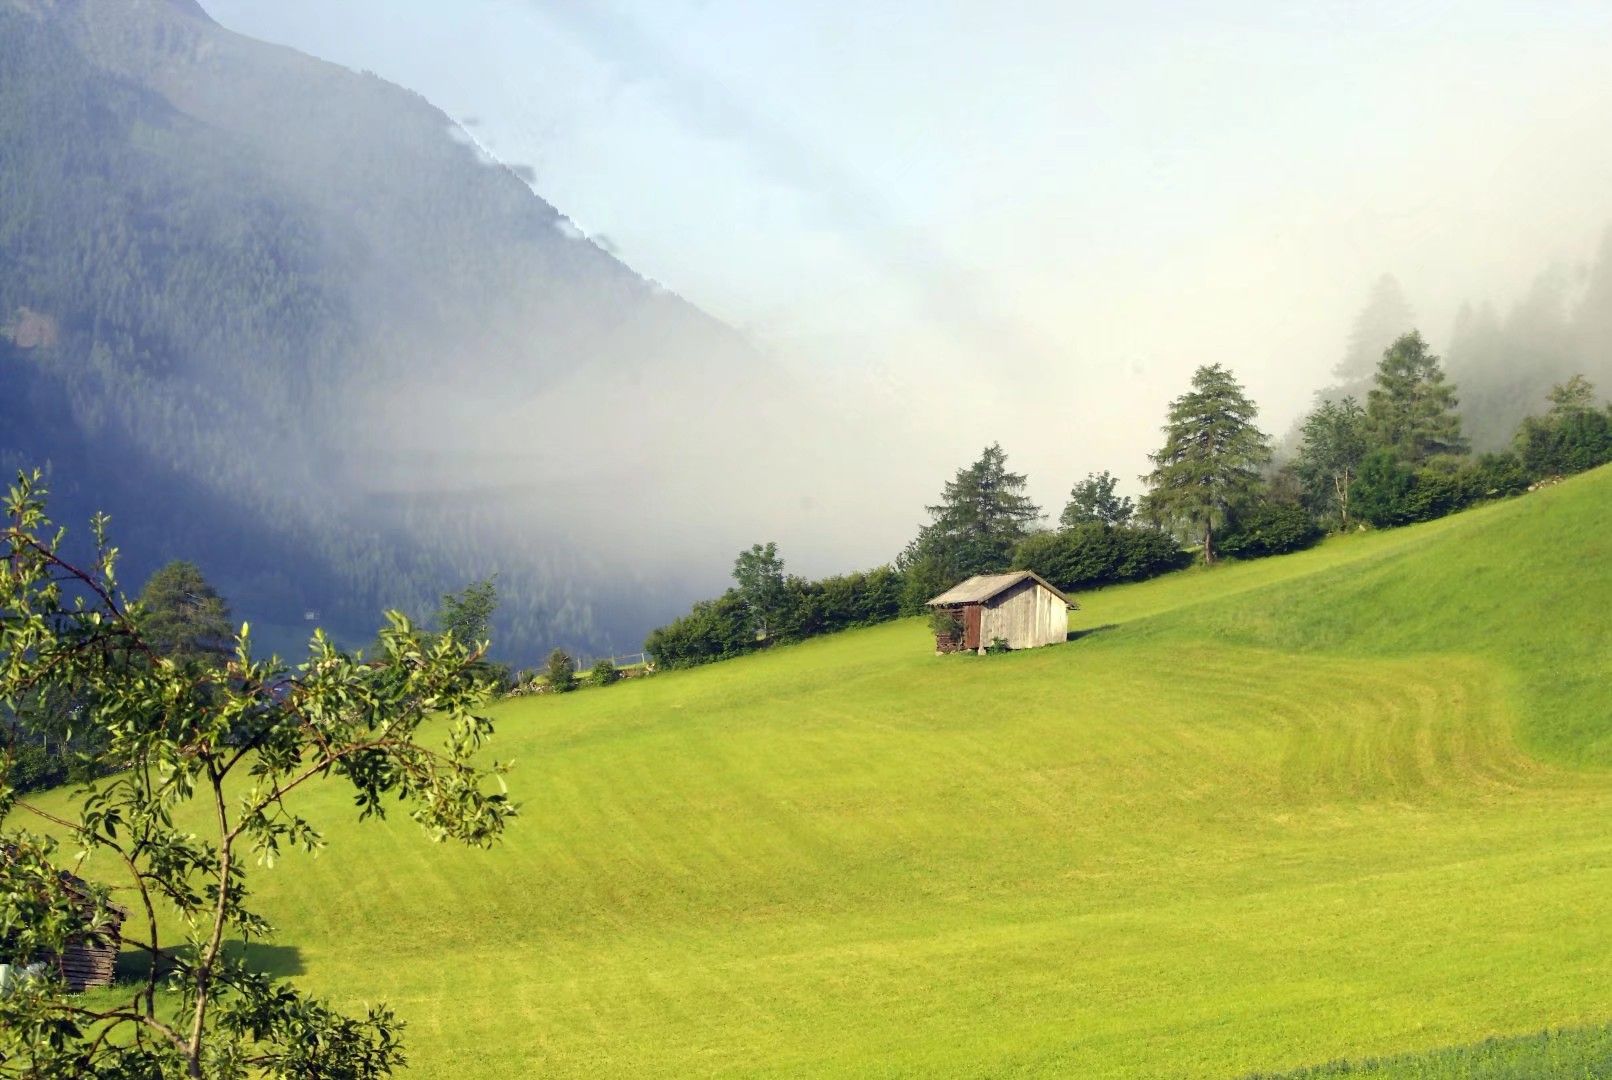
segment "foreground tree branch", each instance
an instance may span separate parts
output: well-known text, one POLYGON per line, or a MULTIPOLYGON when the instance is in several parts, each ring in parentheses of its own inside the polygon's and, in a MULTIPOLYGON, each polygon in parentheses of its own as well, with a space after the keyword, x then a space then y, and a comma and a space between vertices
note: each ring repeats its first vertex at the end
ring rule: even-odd
POLYGON ((146 929, 143 976, 131 998, 99 1010, 68 994, 64 981, 49 970, 0 994, 0 1077, 380 1077, 404 1064, 398 1019, 384 1007, 350 1018, 254 970, 226 944, 262 938, 271 927, 248 907, 247 856, 268 867, 290 846, 312 851, 324 843, 317 827, 297 814, 293 794, 311 780, 350 785, 362 818, 384 816, 387 802, 400 802, 433 839, 490 847, 516 812, 502 784, 503 765, 476 760, 493 727, 479 712, 489 690, 473 668, 483 650, 420 633, 401 615, 390 613, 373 659, 346 654, 316 631, 305 663, 293 669, 253 659, 247 626, 234 636, 232 659, 213 665, 153 648, 140 607, 121 600, 103 518, 93 523, 94 561, 87 570, 62 554, 63 533, 50 531, 39 474, 21 476, 6 497, 0 543, 0 718, 20 725, 24 699, 58 689, 72 705, 71 724, 106 736, 82 771, 95 778, 77 790, 77 817, 65 817, 19 798, 6 782, 9 760, 0 767, 0 962, 24 963, 61 956, 70 942, 106 933, 115 921, 109 888, 77 882, 59 869, 59 844, 76 846, 80 862, 103 849, 126 889, 138 894, 146 929), (159 948, 159 907, 169 908, 184 940, 181 948, 159 948), (57 835, 37 835, 11 827, 16 810, 32 812, 57 835))

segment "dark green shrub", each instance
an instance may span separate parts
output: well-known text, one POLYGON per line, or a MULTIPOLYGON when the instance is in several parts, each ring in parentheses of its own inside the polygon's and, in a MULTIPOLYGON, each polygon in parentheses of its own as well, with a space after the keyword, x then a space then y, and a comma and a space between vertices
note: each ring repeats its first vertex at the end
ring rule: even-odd
POLYGON ((517 684, 514 672, 507 663, 482 659, 471 665, 471 669, 476 673, 479 679, 499 692, 506 692, 517 684))
POLYGON ((44 746, 33 742, 19 742, 12 749, 12 760, 6 777, 7 783, 20 793, 48 788, 65 783, 71 777, 68 763, 61 755, 48 753, 44 746))
MULTIPOLYGON (((794 575, 785 578, 768 641, 800 641, 825 633, 887 621, 901 616, 907 577, 888 566, 872 570, 811 581, 794 575)), ((744 654, 759 647, 741 598, 731 589, 718 600, 696 602, 690 613, 649 633, 644 649, 659 665, 671 668, 689 667, 744 654)), ((953 583, 948 581, 935 586, 935 593, 953 583)), ((935 594, 926 591, 923 600, 935 594)))
POLYGON ((825 578, 815 584, 813 599, 816 603, 816 615, 822 631, 831 631, 860 624, 859 602, 862 585, 862 574, 850 574, 825 578))
POLYGON ((1416 486, 1416 476, 1411 470, 1402 465, 1390 450, 1378 450, 1367 456, 1362 463, 1352 490, 1352 510, 1360 518, 1377 527, 1391 527, 1417 520, 1410 507, 1410 501, 1416 486))
POLYGON ((1153 577, 1185 566, 1190 558, 1169 535, 1152 529, 1088 523, 1058 531, 1035 534, 1022 541, 1015 554, 1014 567, 1033 571, 1062 590, 1069 591, 1153 577))
POLYGON ((1612 461, 1612 411, 1583 409, 1557 415, 1528 417, 1520 427, 1514 441, 1523 468, 1534 478, 1571 474, 1584 471, 1612 461))
POLYGON ((797 576, 792 575, 785 579, 771 636, 781 641, 798 641, 824 632, 825 623, 822 590, 818 584, 797 576))
POLYGON ((1485 454, 1462 470, 1468 503, 1493 498, 1499 498, 1521 494, 1528 489, 1532 479, 1517 454, 1509 453, 1485 454))
POLYGON ((918 615, 924 612, 926 602, 958 583, 959 577, 937 555, 925 554, 903 568, 904 582, 901 594, 900 613, 906 615, 918 615))
POLYGON ((1264 503, 1253 510, 1240 515, 1233 530, 1219 542, 1219 549, 1222 554, 1241 559, 1259 558, 1297 551, 1313 546, 1324 535, 1317 522, 1304 508, 1295 505, 1264 503))
POLYGON ((1423 468, 1414 472, 1412 488, 1404 504, 1407 521, 1416 522, 1432 520, 1455 512, 1471 502, 1466 476, 1461 469, 1423 468))
POLYGON ((1022 541, 1015 553, 1015 567, 1032 571, 1064 590, 1101 584, 1113 580, 1121 558, 1120 543, 1114 535, 1114 528, 1100 523, 1084 523, 1060 531, 1035 534, 1022 541))
POLYGON ((71 782, 84 782, 104 773, 105 766, 99 763, 111 739, 107 732, 82 720, 90 701, 58 686, 46 691, 27 694, 13 703, 0 703, 0 755, 12 757, 7 782, 19 791, 39 790, 71 782))
POLYGON ((1186 567, 1193 557, 1170 535, 1157 529, 1135 527, 1127 528, 1123 527, 1112 530, 1119 536, 1118 558, 1111 574, 1116 582, 1143 580, 1186 567))
POLYGON ((661 667, 672 668, 688 667, 740 655, 754 650, 758 645, 747 608, 735 590, 729 590, 717 599, 697 602, 689 614, 651 632, 646 640, 645 649, 661 667))
POLYGON ((941 609, 933 610, 929 618, 929 627, 937 639, 952 639, 961 640, 963 628, 961 621, 953 611, 941 609))
POLYGON ((1395 461, 1390 453, 1380 451, 1365 459, 1353 490, 1354 507, 1359 517, 1380 528, 1436 519, 1483 500, 1519 494, 1527 489, 1531 478, 1525 464, 1514 454, 1487 454, 1472 462, 1444 460, 1414 471, 1395 461))
POLYGON ((1353 492, 1354 507, 1359 517, 1377 527, 1391 527, 1439 518, 1460 509, 1472 500, 1472 480, 1463 468, 1429 467, 1413 471, 1395 459, 1389 451, 1379 451, 1366 458, 1353 492))
POLYGON ((601 659, 592 666, 589 675, 590 684, 596 686, 608 686, 619 680, 621 674, 610 659, 601 659))
POLYGON ((858 620, 861 625, 871 625, 892 620, 900 616, 902 599, 905 581, 901 572, 890 566, 881 566, 863 574, 857 602, 858 620))
POLYGON ((547 681, 551 690, 558 693, 569 692, 575 688, 575 673, 576 665, 574 659, 561 649, 556 648, 549 655, 546 666, 547 681))

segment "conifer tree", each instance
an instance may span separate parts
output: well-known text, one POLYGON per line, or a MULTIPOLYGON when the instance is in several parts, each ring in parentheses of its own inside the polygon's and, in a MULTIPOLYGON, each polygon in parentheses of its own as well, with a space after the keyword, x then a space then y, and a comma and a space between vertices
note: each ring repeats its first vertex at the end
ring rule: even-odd
POLYGON ((944 487, 940 503, 926 508, 932 519, 898 562, 903 569, 920 562, 941 567, 943 576, 955 579, 1009 567, 1015 548, 1042 514, 1039 507, 1025 494, 1026 476, 1007 471, 1005 450, 993 442, 975 463, 959 471, 944 487))
POLYGON ((1172 402, 1165 427, 1166 444, 1150 456, 1156 468, 1144 478, 1150 489, 1144 500, 1144 512, 1159 522, 1180 524, 1202 538, 1204 562, 1214 562, 1214 531, 1223 526, 1230 510, 1256 493, 1260 483, 1259 468, 1270 460, 1269 437, 1253 424, 1258 410, 1229 370, 1217 364, 1196 369, 1191 391, 1172 402))
POLYGON ((1374 284, 1369 298, 1352 325, 1345 354, 1335 366, 1334 373, 1345 391, 1363 391, 1368 387, 1383 351, 1414 325, 1414 315, 1398 281, 1390 274, 1383 274, 1374 284))
POLYGON ((546 661, 546 674, 551 691, 559 693, 569 692, 575 688, 576 661, 561 648, 554 648, 546 661))
POLYGON ((140 606, 145 613, 147 639, 155 651, 180 661, 210 658, 221 661, 231 650, 235 632, 227 604, 194 563, 177 559, 160 568, 148 579, 139 597, 140 606))
POLYGON ((1367 403, 1367 429, 1375 447, 1391 450, 1400 461, 1416 467, 1439 455, 1464 454, 1468 448, 1455 407, 1458 403, 1454 385, 1447 382, 1439 357, 1433 354, 1419 332, 1412 331, 1400 337, 1383 353, 1367 403))

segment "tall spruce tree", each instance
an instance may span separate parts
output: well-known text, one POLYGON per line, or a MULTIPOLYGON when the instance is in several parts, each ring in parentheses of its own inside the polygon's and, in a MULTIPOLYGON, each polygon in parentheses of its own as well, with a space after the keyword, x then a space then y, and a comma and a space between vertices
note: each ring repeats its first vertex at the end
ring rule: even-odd
POLYGON ((1165 427, 1166 444, 1150 457, 1156 468, 1144 478, 1150 489, 1144 500, 1143 511, 1158 522, 1179 524, 1202 538, 1204 562, 1214 562, 1214 531, 1223 526, 1232 508, 1254 496, 1260 486, 1260 467, 1270 460, 1269 437, 1253 424, 1258 410, 1229 370, 1218 364, 1199 367, 1193 377, 1191 391, 1172 402, 1165 427))
POLYGON ((1382 274, 1374 284, 1369 298, 1352 325, 1346 351, 1335 366, 1334 374, 1346 392, 1362 392, 1368 387, 1383 351, 1414 326, 1414 315, 1397 279, 1390 274, 1382 274))
POLYGON ((921 562, 942 568, 943 576, 956 579, 1009 567, 1015 548, 1042 514, 1040 508, 1025 494, 1026 476, 1007 471, 1006 455, 999 444, 992 443, 975 463, 957 472, 953 480, 945 485, 940 503, 926 508, 932 519, 899 560, 903 567, 921 562))
POLYGON ((1455 385, 1448 383, 1439 358, 1433 354, 1419 332, 1412 331, 1398 338, 1383 354, 1367 401, 1366 428, 1375 447, 1392 451, 1400 461, 1416 467, 1439 455, 1464 454, 1468 448, 1455 407, 1458 403, 1455 385))
POLYGON ((226 601, 205 578, 197 565, 189 561, 175 560, 157 570, 147 581, 139 597, 139 604, 144 613, 146 639, 154 651, 179 661, 214 660, 219 662, 230 653, 235 634, 226 601))

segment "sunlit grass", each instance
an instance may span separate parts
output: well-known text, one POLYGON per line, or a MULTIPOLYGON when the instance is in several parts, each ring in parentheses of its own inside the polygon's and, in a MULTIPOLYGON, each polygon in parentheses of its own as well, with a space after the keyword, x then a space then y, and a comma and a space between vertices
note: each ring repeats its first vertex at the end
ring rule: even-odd
MULTIPOLYGON (((280 927, 273 964, 345 1004, 387 1000, 408 1020, 413 1075, 428 1077, 727 1075, 1233 1076, 1425 1051, 1557 1028, 1598 1029, 1612 1018, 1612 680, 1609 469, 1559 487, 1418 528, 1336 539, 1311 552, 1083 595, 1070 645, 999 657, 935 657, 920 620, 826 638, 720 665, 499 707, 498 755, 518 761, 512 783, 525 815, 492 853, 432 846, 405 822, 358 826, 339 788, 310 791, 306 812, 334 822, 329 852, 258 876, 258 903, 280 927)), ((1447 1052, 1390 1076, 1476 1076, 1447 1052)))

